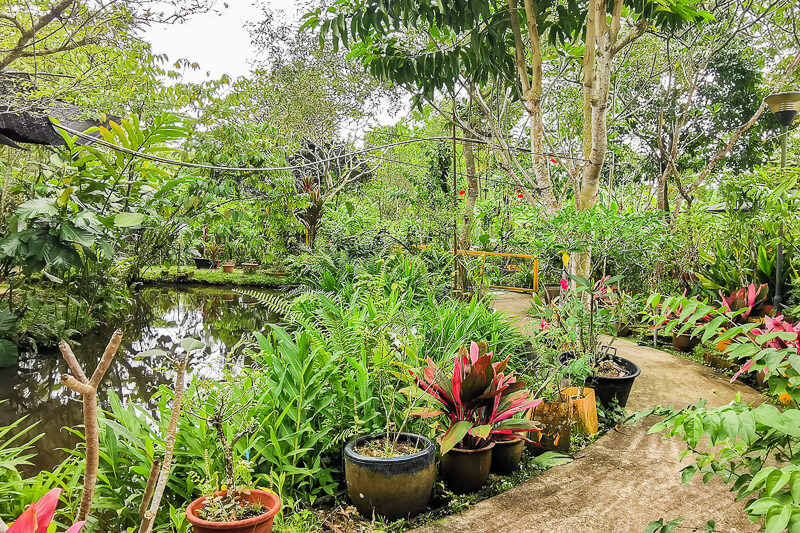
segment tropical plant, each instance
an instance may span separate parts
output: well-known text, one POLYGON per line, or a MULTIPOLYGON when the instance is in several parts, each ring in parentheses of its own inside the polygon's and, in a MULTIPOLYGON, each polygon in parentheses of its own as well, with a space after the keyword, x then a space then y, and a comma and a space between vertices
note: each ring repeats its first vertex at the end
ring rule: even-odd
POLYGON ((752 318, 762 317, 768 314, 772 311, 772 306, 767 304, 768 288, 767 284, 763 284, 757 288, 754 284, 750 284, 748 287, 739 289, 726 297, 720 290, 720 295, 722 306, 730 312, 735 312, 743 309, 743 312, 735 316, 736 323, 743 323, 748 321, 752 318))
MULTIPOLYGON (((737 324, 725 330, 725 324, 735 323, 735 315, 745 309, 732 312, 724 308, 719 309, 684 297, 663 297, 652 294, 648 303, 657 320, 667 319, 662 310, 682 307, 692 319, 684 321, 684 328, 693 328, 705 340, 733 340, 725 352, 732 362, 747 361, 733 379, 744 373, 763 373, 770 393, 779 396, 784 404, 783 411, 768 402, 757 406, 745 404, 738 395, 733 402, 720 407, 707 408, 704 400, 683 408, 661 407, 635 413, 636 421, 656 413, 664 419, 649 430, 653 433, 665 432, 665 436, 677 436, 686 442, 687 448, 682 457, 693 453, 695 463, 685 467, 680 475, 685 483, 698 473, 702 473, 705 483, 717 476, 729 484, 739 499, 748 499, 744 510, 753 521, 764 520, 765 530, 773 533, 796 530, 800 521, 800 473, 797 466, 800 461, 800 411, 798 407, 800 400, 800 353, 798 349, 798 326, 785 323, 781 317, 765 317, 765 328, 753 323, 737 324), (707 437, 711 446, 698 446, 707 437), (707 315, 712 316, 708 322, 699 321, 707 315)), ((678 322, 674 318, 670 323, 674 328, 678 322)))
MULTIPOLYGON (((50 527, 57 507, 62 489, 56 488, 50 491, 38 501, 26 509, 9 528, 7 533, 43 533, 50 531, 50 527)), ((80 521, 67 528, 66 533, 77 533, 81 531, 86 522, 80 521)))
POLYGON ((463 346, 454 360, 452 376, 445 374, 431 359, 427 359, 427 367, 419 374, 414 374, 417 386, 435 401, 436 407, 415 407, 409 412, 412 416, 429 418, 443 415, 447 417, 449 425, 441 437, 440 444, 443 455, 456 446, 465 449, 481 449, 491 441, 511 440, 515 438, 529 439, 517 433, 539 431, 536 423, 514 416, 538 405, 543 401, 532 399, 530 391, 524 389, 525 383, 517 380, 512 374, 504 374, 508 361, 492 362, 493 352, 487 352, 487 344, 471 342, 469 349, 463 346))

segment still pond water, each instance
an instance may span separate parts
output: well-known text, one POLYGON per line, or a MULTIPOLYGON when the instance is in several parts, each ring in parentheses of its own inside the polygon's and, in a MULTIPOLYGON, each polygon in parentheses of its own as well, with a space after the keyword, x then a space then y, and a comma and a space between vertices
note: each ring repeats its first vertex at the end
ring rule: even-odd
MULTIPOLYGON (((194 352, 189 367, 191 376, 218 377, 226 357, 244 335, 248 336, 254 331, 263 331, 278 318, 255 299, 225 288, 213 287, 160 286, 145 288, 135 295, 129 317, 120 327, 123 331, 122 344, 100 387, 101 402, 107 408, 106 393, 112 389, 126 401, 147 405, 159 385, 173 382, 175 374, 165 357, 137 358, 137 354, 148 350, 159 349, 171 354, 178 352, 181 338, 191 337, 201 340, 206 346, 202 353, 194 352)), ((24 416, 28 417, 26 423, 39 423, 30 435, 45 434, 36 444, 35 469, 51 468, 65 457, 60 448, 73 448, 77 439, 63 427, 77 428, 83 423, 81 402, 77 394, 61 386, 61 375, 69 370, 57 349, 36 355, 23 356, 17 368, 0 369, 0 411, 0 425, 7 425, 24 416)), ((71 345, 87 375, 92 373, 115 327, 97 329, 71 345)), ((237 349, 231 356, 234 364, 247 363, 237 349)))

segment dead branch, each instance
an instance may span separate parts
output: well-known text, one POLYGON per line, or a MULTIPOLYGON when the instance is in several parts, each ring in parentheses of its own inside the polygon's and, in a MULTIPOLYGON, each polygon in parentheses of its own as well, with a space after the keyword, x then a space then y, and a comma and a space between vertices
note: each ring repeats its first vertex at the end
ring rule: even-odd
POLYGON ((121 330, 116 330, 113 335, 92 377, 88 382, 84 373, 67 343, 62 341, 59 346, 63 356, 74 375, 62 374, 62 384, 68 388, 82 395, 86 448, 86 460, 84 476, 84 486, 77 521, 82 521, 86 520, 90 512, 96 485, 99 465, 99 435, 97 387, 110 365, 119 347, 122 336, 121 330))

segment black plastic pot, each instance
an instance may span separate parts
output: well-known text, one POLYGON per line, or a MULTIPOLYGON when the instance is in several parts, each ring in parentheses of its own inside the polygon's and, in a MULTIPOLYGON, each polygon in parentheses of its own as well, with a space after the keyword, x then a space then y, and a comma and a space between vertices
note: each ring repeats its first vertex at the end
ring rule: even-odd
MULTIPOLYGON (((620 407, 625 407, 635 379, 641 374, 640 368, 633 362, 624 358, 615 355, 610 358, 630 373, 626 376, 620 377, 592 376, 585 380, 585 386, 592 387, 595 391, 596 397, 604 408, 609 408, 615 398, 620 407)), ((574 355, 570 352, 564 352, 558 357, 560 364, 566 364, 574 355)))
POLYGON ((207 258, 206 258, 197 257, 193 258, 195 265, 197 269, 210 269, 212 264, 211 260, 207 258))
POLYGON ((487 447, 472 450, 453 448, 441 457, 440 474, 449 490, 455 493, 463 494, 477 491, 483 486, 489 476, 492 459, 492 454, 495 443, 491 442, 487 447))
POLYGON ((616 356, 612 356, 613 360, 628 371, 629 375, 622 377, 615 377, 593 376, 587 381, 587 385, 594 388, 596 397, 604 408, 609 408, 615 398, 620 407, 625 407, 627 403, 629 395, 635 380, 641 373, 640 368, 636 364, 629 360, 616 356))
POLYGON ((490 470, 494 473, 505 475, 512 473, 519 465, 524 447, 524 441, 521 439, 506 441, 496 441, 492 453, 492 457, 490 470))
POLYGON ((355 448, 371 440, 387 437, 385 433, 359 437, 349 442, 344 449, 345 476, 349 496, 361 515, 368 518, 378 515, 391 520, 410 517, 426 509, 435 480, 435 447, 430 440, 420 435, 400 432, 398 441, 419 443, 424 449, 408 456, 385 458, 364 456, 355 452, 355 448))

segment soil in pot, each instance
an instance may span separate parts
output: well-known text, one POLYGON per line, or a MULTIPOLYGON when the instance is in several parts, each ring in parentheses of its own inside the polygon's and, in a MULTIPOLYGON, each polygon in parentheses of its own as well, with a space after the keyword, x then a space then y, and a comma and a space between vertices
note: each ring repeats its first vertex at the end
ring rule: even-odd
MULTIPOLYGON (((241 491, 236 502, 243 506, 244 512, 240 520, 225 522, 208 520, 206 509, 208 496, 201 497, 190 504, 186 510, 187 520, 192 524, 194 533, 270 533, 273 528, 273 519, 280 509, 281 501, 276 495, 268 491, 256 489, 241 491)), ((226 494, 225 490, 214 494, 211 498, 224 498, 226 494)))
POLYGON ((455 493, 462 494, 478 491, 485 484, 490 472, 493 449, 496 444, 492 442, 486 447, 474 450, 453 448, 442 456, 440 468, 440 474, 448 489, 455 493))
POLYGON ((524 447, 524 441, 520 438, 507 441, 496 441, 493 449, 490 470, 493 473, 504 475, 511 474, 519 465, 524 447))
POLYGON ((351 500, 362 515, 370 519, 375 515, 392 520, 413 516, 426 509, 435 481, 435 447, 430 440, 419 435, 406 433, 394 434, 387 441, 387 433, 360 437, 348 443, 344 451, 345 474, 348 492, 351 500))

